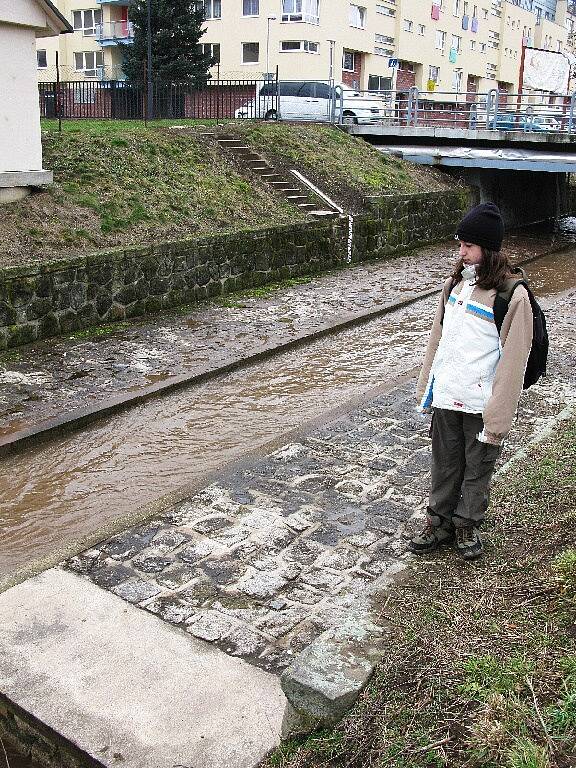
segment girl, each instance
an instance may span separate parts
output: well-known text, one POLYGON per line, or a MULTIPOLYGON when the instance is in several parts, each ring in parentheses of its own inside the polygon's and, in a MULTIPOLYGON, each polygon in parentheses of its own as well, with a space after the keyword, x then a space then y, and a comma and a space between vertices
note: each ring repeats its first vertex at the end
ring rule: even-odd
POLYGON ((408 543, 413 552, 423 554, 455 540, 458 551, 466 560, 480 557, 484 548, 479 532, 488 504, 489 486, 502 443, 509 432, 521 392, 527 360, 531 349, 533 321, 528 293, 522 285, 514 291, 499 334, 494 321, 493 305, 497 293, 512 276, 513 269, 507 257, 500 252, 504 231, 503 222, 497 205, 489 203, 476 206, 462 219, 456 235, 460 242, 459 260, 451 277, 446 281, 436 313, 417 387, 420 411, 433 413, 431 432, 432 440, 432 476, 426 527, 408 543))

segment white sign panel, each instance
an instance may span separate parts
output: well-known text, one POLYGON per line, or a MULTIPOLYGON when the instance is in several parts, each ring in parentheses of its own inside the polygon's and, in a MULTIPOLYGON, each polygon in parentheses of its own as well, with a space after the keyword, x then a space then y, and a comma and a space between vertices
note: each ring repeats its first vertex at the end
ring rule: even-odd
POLYGON ((562 94, 567 93, 570 74, 570 63, 567 57, 560 53, 530 48, 526 47, 525 52, 523 83, 523 88, 562 94))

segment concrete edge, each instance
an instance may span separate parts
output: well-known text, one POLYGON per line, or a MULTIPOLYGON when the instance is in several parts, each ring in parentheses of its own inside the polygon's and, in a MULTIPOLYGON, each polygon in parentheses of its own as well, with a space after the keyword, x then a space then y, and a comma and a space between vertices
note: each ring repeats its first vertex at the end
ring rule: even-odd
MULTIPOLYGON (((58 765, 65 765, 69 768, 105 768, 104 764, 85 752, 77 745, 37 718, 31 713, 23 709, 0 691, 0 737, 6 741, 18 751, 22 751, 22 745, 29 742, 39 742, 46 745, 46 749, 58 760, 58 765)), ((40 756, 33 753, 29 756, 33 759, 40 756)))
MULTIPOLYGON (((187 386, 203 383, 282 353, 299 347, 322 338, 359 325, 406 307, 440 293, 442 289, 430 289, 403 301, 388 304, 383 307, 352 315, 344 320, 322 326, 315 331, 297 337, 289 341, 263 348, 255 353, 242 357, 220 366, 199 373, 176 375, 165 381, 143 387, 136 393, 121 394, 88 407, 77 409, 45 421, 37 425, 0 436, 0 458, 26 449, 60 434, 78 429, 100 419, 117 413, 127 408, 141 404, 154 397, 170 393, 187 386)), ((525 265, 555 253, 570 249, 573 245, 563 245, 517 262, 518 266, 525 265)))

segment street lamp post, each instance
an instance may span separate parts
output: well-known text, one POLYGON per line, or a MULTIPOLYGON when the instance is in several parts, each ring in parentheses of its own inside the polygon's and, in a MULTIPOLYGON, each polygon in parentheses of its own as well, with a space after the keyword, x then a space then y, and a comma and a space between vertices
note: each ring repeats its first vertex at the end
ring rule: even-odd
POLYGON ((152 42, 151 19, 151 0, 147 0, 147 119, 152 120, 154 116, 153 98, 152 63, 152 42))
POLYGON ((267 26, 266 49, 266 80, 269 80, 269 49, 270 27, 270 22, 275 20, 278 18, 274 15, 267 16, 267 26))

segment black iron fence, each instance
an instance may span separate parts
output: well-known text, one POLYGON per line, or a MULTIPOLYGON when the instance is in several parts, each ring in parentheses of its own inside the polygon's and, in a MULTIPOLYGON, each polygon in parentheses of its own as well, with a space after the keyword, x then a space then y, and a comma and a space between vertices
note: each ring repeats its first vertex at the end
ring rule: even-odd
MULTIPOLYGON (((276 79, 264 83, 260 80, 211 80, 203 87, 198 88, 185 84, 154 82, 152 89, 152 114, 155 119, 209 119, 213 120, 239 118, 274 119, 278 111, 278 83, 276 79)), ((147 114, 148 89, 146 82, 129 82, 121 80, 76 80, 76 81, 39 82, 40 116, 47 118, 74 119, 82 118, 99 119, 144 119, 147 114)))

